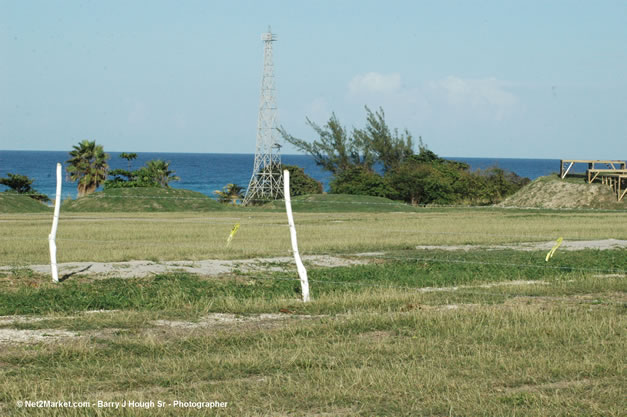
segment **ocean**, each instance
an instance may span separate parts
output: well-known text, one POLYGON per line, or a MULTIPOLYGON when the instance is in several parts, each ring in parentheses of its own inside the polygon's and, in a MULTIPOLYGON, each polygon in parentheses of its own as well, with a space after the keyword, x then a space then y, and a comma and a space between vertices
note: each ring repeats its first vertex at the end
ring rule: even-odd
MULTIPOLYGON (((179 153, 160 153, 138 152, 138 158, 132 162, 131 169, 137 169, 147 161, 153 159, 160 159, 170 162, 170 169, 175 171, 181 180, 170 185, 174 188, 181 188, 197 191, 214 198, 214 190, 221 190, 227 183, 234 183, 246 188, 251 176, 254 160, 254 154, 179 153)), ((25 175, 34 180, 33 187, 53 199, 56 187, 56 162, 64 163, 69 157, 68 152, 58 151, 0 151, 0 177, 6 177, 8 173, 25 175)), ((448 157, 447 159, 468 163, 472 170, 489 168, 495 166, 514 172, 520 176, 532 179, 559 171, 559 159, 476 158, 448 157)), ((327 190, 331 175, 317 166, 309 155, 282 155, 282 163, 290 165, 296 165, 302 167, 308 175, 322 182, 327 190)), ((118 152, 108 152, 110 156, 109 164, 112 169, 120 168, 128 169, 128 162, 120 157, 118 152)), ((68 181, 65 174, 64 177, 62 196, 75 198, 77 194, 76 184, 68 181)), ((0 192, 7 188, 0 185, 0 192)), ((585 166, 580 168, 585 171, 585 166)))

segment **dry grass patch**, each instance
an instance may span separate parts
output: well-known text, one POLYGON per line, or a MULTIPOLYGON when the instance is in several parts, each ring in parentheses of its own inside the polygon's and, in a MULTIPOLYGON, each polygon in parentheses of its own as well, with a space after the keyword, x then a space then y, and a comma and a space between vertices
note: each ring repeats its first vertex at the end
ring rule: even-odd
MULTIPOLYGON (((50 398, 98 399, 116 401, 132 398, 137 400, 212 399, 229 402, 229 408, 211 414, 251 416, 276 415, 377 415, 404 416, 427 415, 510 415, 517 413, 533 416, 572 414, 620 416, 622 408, 624 371, 625 316, 612 302, 624 300, 624 292, 563 294, 568 290, 586 290, 581 281, 555 285, 529 287, 538 295, 519 297, 520 286, 497 289, 506 291, 497 303, 490 297, 495 288, 481 288, 490 304, 467 303, 476 296, 458 294, 452 309, 450 292, 411 293, 395 290, 364 291, 353 294, 330 294, 312 303, 353 303, 342 314, 294 319, 294 315, 207 315, 191 321, 144 316, 136 331, 81 338, 70 344, 40 344, 29 347, 5 346, 0 355, 0 361, 11 365, 0 370, 0 403, 5 412, 24 417, 27 412, 13 407, 17 399, 50 398), (385 305, 409 305, 427 307, 386 311, 385 305), (189 323, 220 322, 220 326, 202 325, 189 330, 189 323), (590 308, 590 298, 609 301, 590 308), (278 326, 255 326, 251 323, 282 323, 278 326), (170 325, 173 321, 184 322, 184 326, 170 325)), ((206 415, 207 410, 149 410, 151 416, 206 415)), ((133 318, 125 312, 104 313, 108 324, 133 318)), ((95 415, 95 410, 65 409, 63 416, 95 415)), ((135 410, 118 412, 100 411, 100 415, 137 415, 135 410)), ((98 320, 98 314, 78 315, 74 320, 98 320)), ((27 415, 47 415, 44 410, 31 409, 27 415)))
MULTIPOLYGON (((341 254, 409 248, 419 245, 490 245, 523 242, 542 242, 553 241, 561 235, 566 241, 604 239, 627 239, 627 212, 524 212, 505 210, 467 209, 436 211, 426 209, 418 212, 397 213, 296 213, 296 221, 301 252, 305 254, 341 254)), ((63 214, 60 222, 58 236, 58 262, 115 262, 135 260, 168 261, 219 259, 239 259, 290 255, 289 233, 283 213, 226 211, 212 212, 210 216, 196 213, 119 213, 63 214), (241 226, 230 247, 226 248, 226 238, 237 221, 241 226)), ((49 261, 47 237, 50 229, 50 215, 0 215, 5 233, 0 242, 0 261, 5 265, 20 265, 45 264, 49 261)))

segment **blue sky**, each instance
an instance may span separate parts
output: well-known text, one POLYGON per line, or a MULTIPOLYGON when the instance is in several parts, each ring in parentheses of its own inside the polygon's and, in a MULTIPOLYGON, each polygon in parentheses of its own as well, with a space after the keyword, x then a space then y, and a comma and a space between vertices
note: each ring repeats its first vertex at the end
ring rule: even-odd
MULTIPOLYGON (((271 25, 279 40, 274 45, 279 123, 298 138, 316 138, 305 122, 306 116, 323 125, 333 110, 347 127, 364 125, 364 105, 384 108, 390 127, 406 128, 439 155, 467 157, 591 158, 627 158, 627 1, 319 1, 315 2, 293 1, 18 1, 0 0, 0 150, 68 150, 81 139, 94 139, 109 151, 223 152, 254 153, 263 53, 261 34, 271 25)), ((289 145, 283 152, 295 153, 289 145)))

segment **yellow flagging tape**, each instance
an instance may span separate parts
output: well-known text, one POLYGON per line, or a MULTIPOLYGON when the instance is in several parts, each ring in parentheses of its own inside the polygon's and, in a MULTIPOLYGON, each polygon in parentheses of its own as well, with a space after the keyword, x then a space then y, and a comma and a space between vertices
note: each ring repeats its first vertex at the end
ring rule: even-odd
POLYGON ((230 245, 230 244, 233 238, 239 229, 240 225, 240 223, 236 223, 233 227, 227 240, 226 248, 227 247, 230 245))
POLYGON ((556 242, 556 243, 553 247, 547 254, 545 260, 547 262, 548 262, 558 248, 559 248, 563 241, 563 237, 559 237, 556 242))

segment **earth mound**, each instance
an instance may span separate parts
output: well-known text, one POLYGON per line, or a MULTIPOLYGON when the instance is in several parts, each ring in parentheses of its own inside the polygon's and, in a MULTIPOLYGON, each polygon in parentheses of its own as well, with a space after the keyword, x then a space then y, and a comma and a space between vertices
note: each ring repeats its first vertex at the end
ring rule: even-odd
POLYGON ((190 211, 205 211, 224 210, 224 205, 201 193, 188 190, 169 188, 137 187, 139 188, 116 188, 95 193, 73 200, 67 200, 63 202, 61 211, 74 212, 153 212, 190 211))
POLYGON ((572 178, 560 179, 558 175, 553 175, 538 178, 496 206, 503 207, 544 208, 583 208, 606 209, 627 209, 627 204, 625 200, 618 202, 615 194, 609 186, 598 183, 589 184, 582 178, 572 178))

